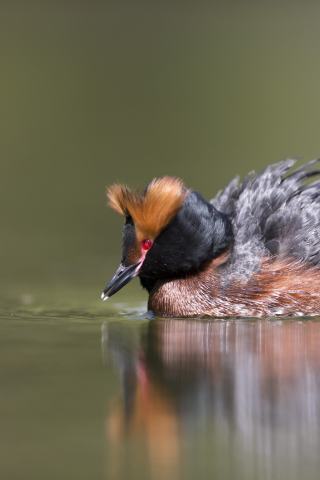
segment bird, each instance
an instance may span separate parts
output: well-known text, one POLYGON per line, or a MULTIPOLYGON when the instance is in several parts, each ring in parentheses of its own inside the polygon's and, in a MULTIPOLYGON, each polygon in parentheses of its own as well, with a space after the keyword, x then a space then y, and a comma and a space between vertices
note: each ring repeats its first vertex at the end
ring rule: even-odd
POLYGON ((207 202, 200 193, 187 188, 181 179, 168 176, 153 179, 142 192, 120 184, 111 185, 107 191, 110 206, 124 217, 121 261, 120 266, 100 297, 105 300, 116 293, 135 277, 139 277, 142 287, 148 291, 148 310, 156 316, 166 318, 241 317, 256 317, 260 318, 281 317, 314 316, 320 314, 320 180, 313 179, 320 171, 314 166, 320 159, 313 160, 288 173, 297 159, 290 158, 269 166, 259 173, 250 172, 241 183, 238 176, 234 178, 211 200, 207 202), (313 182, 305 182, 310 176, 313 182))

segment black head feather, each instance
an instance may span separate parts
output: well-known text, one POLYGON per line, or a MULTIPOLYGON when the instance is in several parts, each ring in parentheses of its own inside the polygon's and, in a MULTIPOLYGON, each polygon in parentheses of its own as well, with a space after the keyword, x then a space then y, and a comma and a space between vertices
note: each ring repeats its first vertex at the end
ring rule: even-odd
MULTIPOLYGON (((205 261, 214 259, 232 243, 233 237, 231 222, 227 214, 218 212, 214 206, 208 202, 197 192, 190 192, 184 201, 180 210, 172 219, 168 225, 155 239, 151 248, 147 253, 139 273, 142 286, 150 291, 156 280, 160 278, 173 278, 183 273, 199 267, 205 261)), ((123 230, 122 253, 121 263, 127 267, 130 263, 130 253, 135 246, 137 241, 134 222, 128 214, 123 230)))
MULTIPOLYGON (((199 267, 202 262, 216 258, 232 241, 233 237, 231 223, 227 215, 220 213, 197 192, 191 192, 186 199, 178 213, 158 236, 155 240, 152 247, 148 252, 138 276, 151 279, 164 278, 170 278, 199 267)), ((142 280, 142 285, 147 288, 150 282, 142 280)))

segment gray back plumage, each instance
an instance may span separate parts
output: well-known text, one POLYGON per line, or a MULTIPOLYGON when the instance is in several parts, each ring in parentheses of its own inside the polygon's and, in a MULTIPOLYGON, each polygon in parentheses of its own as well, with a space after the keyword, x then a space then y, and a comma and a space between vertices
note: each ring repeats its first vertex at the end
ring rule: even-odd
POLYGON ((226 266, 226 274, 229 270, 230 275, 247 277, 259 269, 262 256, 276 255, 280 258, 291 258, 302 261, 311 265, 317 265, 320 261, 320 180, 305 186, 305 180, 309 177, 319 174, 319 170, 308 169, 320 159, 314 160, 297 169, 284 178, 285 173, 295 164, 295 159, 289 159, 282 162, 269 166, 256 176, 254 172, 249 173, 240 185, 238 177, 234 179, 210 201, 218 210, 229 215, 233 225, 235 240, 234 247, 230 260, 226 266))

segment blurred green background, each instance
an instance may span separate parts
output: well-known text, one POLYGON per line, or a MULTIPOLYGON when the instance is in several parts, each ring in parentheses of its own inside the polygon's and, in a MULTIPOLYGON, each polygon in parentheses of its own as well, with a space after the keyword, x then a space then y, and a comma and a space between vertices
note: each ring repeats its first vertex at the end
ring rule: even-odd
MULTIPOLYGON (((180 177, 210 200, 237 173, 243 178, 249 170, 259 170, 286 157, 303 155, 307 161, 320 155, 320 2, 307 1, 178 1, 26 0, 0 1, 0 189, 1 219, 0 242, 1 396, 0 477, 5 479, 110 478, 106 457, 112 444, 106 429, 110 399, 121 405, 121 372, 125 364, 142 362, 141 345, 149 323, 138 315, 145 312, 146 295, 136 279, 104 304, 99 296, 120 262, 122 217, 106 207, 105 187, 117 181, 143 187, 154 177, 166 174, 180 177), (109 348, 117 373, 111 362, 103 368, 100 348, 102 322, 114 322, 115 349, 109 348), (139 306, 137 320, 119 313, 139 306), (131 342, 140 353, 130 361, 131 342)), ((218 427, 216 437, 206 437, 200 403, 194 406, 196 431, 197 456, 187 449, 184 465, 201 465, 219 476, 231 466, 240 478, 250 478, 230 453, 218 427)), ((128 457, 139 470, 132 469, 131 478, 149 478, 145 468, 149 456, 139 457, 128 447, 128 457)), ((312 465, 304 451, 294 460, 304 468, 312 465)), ((291 425, 283 437, 285 446, 292 447, 291 425)), ((318 478, 318 457, 312 452, 314 478, 318 478)), ((269 449, 265 468, 270 479, 272 459, 269 449)), ((297 431, 303 443, 308 431, 319 433, 317 429, 297 431)), ((250 416, 241 418, 250 425, 250 416)), ((286 466, 286 455, 280 464, 286 466)))
MULTIPOLYGON (((106 207, 105 187, 118 180, 141 188, 154 177, 166 174, 178 176, 209 199, 237 173, 242 177, 251 169, 257 170, 289 156, 303 155, 307 161, 320 155, 319 129, 320 121, 320 4, 316 2, 191 1, 179 2, 134 1, 13 1, 0 3, 0 47, 1 69, 0 83, 1 241, 1 291, 14 295, 33 294, 42 289, 52 292, 89 289, 96 300, 120 261, 122 218, 106 207)), ((121 298, 140 288, 136 280, 117 295, 121 298)))

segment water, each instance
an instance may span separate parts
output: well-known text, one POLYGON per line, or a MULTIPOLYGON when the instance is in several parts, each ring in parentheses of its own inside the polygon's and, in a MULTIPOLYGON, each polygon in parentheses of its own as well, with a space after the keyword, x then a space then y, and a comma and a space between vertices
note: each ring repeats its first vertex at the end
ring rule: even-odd
POLYGON ((259 320, 255 319, 162 320, 148 316, 141 294, 125 303, 89 303, 86 291, 78 292, 78 308, 48 297, 43 304, 28 297, 22 297, 25 304, 16 307, 8 302, 6 311, 1 311, 0 330, 0 378, 1 386, 0 409, 0 477, 5 479, 24 478, 98 479, 219 478, 223 479, 318 478, 320 437, 320 322, 316 319, 259 320))
POLYGON ((125 478, 127 474, 139 479, 144 474, 146 478, 218 478, 225 479, 242 478, 247 479, 266 478, 318 478, 320 435, 320 322, 313 320, 285 321, 230 320, 163 320, 155 319, 144 322, 133 330, 129 323, 105 322, 102 327, 103 349, 110 363, 117 369, 122 380, 122 400, 111 405, 108 416, 106 433, 112 446, 109 458, 111 478, 125 478))

